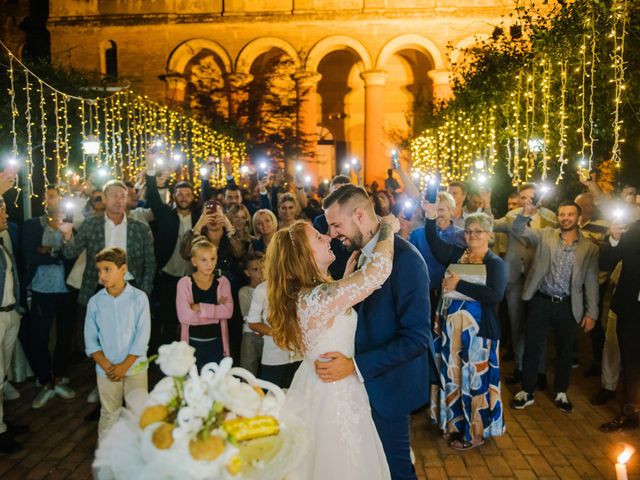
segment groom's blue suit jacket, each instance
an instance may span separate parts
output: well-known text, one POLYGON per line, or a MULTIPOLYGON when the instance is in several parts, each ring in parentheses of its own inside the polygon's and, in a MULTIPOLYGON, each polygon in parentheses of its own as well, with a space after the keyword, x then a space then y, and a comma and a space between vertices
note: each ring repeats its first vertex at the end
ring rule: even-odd
POLYGON ((357 306, 358 314, 355 361, 364 381, 372 408, 381 416, 389 418, 405 415, 429 402, 431 382, 436 380, 430 377, 435 373, 434 354, 430 323, 429 277, 425 262, 416 248, 399 236, 395 236, 393 268, 390 276, 382 286, 357 306))

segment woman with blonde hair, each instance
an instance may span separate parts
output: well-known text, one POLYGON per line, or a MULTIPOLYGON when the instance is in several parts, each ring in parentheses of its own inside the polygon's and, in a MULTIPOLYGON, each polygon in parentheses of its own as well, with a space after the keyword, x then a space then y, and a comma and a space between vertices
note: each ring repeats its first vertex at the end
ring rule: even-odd
POLYGON ((352 307, 365 299, 385 282, 392 270, 394 231, 398 222, 394 217, 381 219, 379 239, 369 260, 356 270, 358 254, 354 253, 349 260, 344 278, 338 281, 332 281, 327 268, 336 259, 330 247, 330 237, 321 234, 306 222, 297 221, 288 228, 276 232, 268 248, 266 258, 266 278, 270 308, 268 318, 276 345, 302 355, 304 359, 295 376, 287 395, 286 409, 303 419, 314 445, 298 473, 299 478, 307 480, 337 478, 370 480, 390 478, 389 469, 381 442, 374 424, 365 385, 354 374, 334 382, 325 382, 316 374, 315 361, 326 361, 325 352, 338 352, 349 357, 354 356, 357 315, 352 307))
POLYGON ((278 222, 280 228, 286 228, 293 224, 300 216, 301 208, 298 199, 292 193, 286 192, 280 196, 278 203, 278 222))

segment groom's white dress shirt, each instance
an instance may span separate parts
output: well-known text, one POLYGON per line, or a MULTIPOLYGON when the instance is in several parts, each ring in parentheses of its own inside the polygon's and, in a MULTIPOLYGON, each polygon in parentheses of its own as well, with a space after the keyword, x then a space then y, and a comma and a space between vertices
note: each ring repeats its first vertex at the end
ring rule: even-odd
MULTIPOLYGON (((365 262, 371 258, 374 249, 378 242, 380 234, 379 230, 364 247, 360 250, 361 254, 358 260, 357 269, 361 268, 365 263, 365 262)), ((364 383, 364 379, 361 374, 354 357, 352 360, 354 364, 355 372, 357 376, 361 383, 364 383)))

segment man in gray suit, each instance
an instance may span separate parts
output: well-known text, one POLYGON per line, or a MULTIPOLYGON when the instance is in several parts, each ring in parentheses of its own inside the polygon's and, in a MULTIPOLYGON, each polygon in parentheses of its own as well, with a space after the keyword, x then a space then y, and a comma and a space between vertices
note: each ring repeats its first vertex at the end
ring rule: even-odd
POLYGON ((524 203, 523 214, 514 219, 513 230, 536 246, 535 258, 527 275, 523 288, 522 299, 529 302, 525 339, 522 388, 511 403, 512 408, 522 409, 534 403, 534 393, 537 381, 536 375, 542 346, 546 343, 550 327, 555 330, 556 348, 557 355, 555 369, 554 388, 555 394, 554 403, 562 412, 571 413, 573 406, 567 397, 576 332, 576 321, 587 333, 593 328, 598 317, 599 286, 598 281, 598 248, 581 234, 578 225, 580 208, 573 200, 560 203, 558 211, 559 229, 547 228, 536 230, 526 227, 535 208, 531 202, 524 203))
MULTIPOLYGON (((524 338, 526 318, 525 304, 521 297, 525 277, 531 266, 535 252, 535 245, 531 244, 527 239, 513 232, 512 228, 515 219, 523 212, 523 208, 517 208, 508 212, 503 218, 495 220, 494 231, 507 234, 508 238, 507 248, 504 260, 507 264, 508 270, 506 298, 511 330, 512 342, 516 364, 516 369, 513 375, 505 380, 507 384, 520 383, 521 377, 524 349, 524 338)), ((540 206, 534 210, 529 223, 529 227, 538 231, 547 227, 556 228, 556 215, 549 209, 540 206)), ((527 203, 532 205, 536 191, 536 184, 522 184, 518 191, 520 205, 527 203)), ((541 389, 546 388, 546 349, 544 345, 541 353, 539 370, 541 389)))

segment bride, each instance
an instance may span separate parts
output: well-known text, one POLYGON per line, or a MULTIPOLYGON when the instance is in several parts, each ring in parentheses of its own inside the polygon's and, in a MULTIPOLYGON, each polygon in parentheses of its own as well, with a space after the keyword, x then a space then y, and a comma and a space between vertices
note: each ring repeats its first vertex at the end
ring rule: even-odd
POLYGON ((345 479, 354 480, 391 479, 382 445, 372 418, 368 397, 364 385, 355 374, 336 382, 324 383, 315 373, 314 362, 325 352, 336 351, 352 358, 354 354, 357 313, 352 307, 362 301, 383 284, 392 271, 394 229, 398 221, 392 216, 381 220, 380 237, 371 257, 360 269, 355 270, 358 254, 354 253, 349 261, 344 279, 334 282, 327 272, 335 257, 330 247, 330 236, 322 235, 309 224, 299 221, 275 234, 268 248, 266 256, 266 275, 269 311, 268 320, 272 328, 274 340, 280 347, 303 355, 304 359, 295 376, 287 395, 285 410, 296 414, 303 419, 312 440, 312 449, 295 478, 307 480, 345 479))

